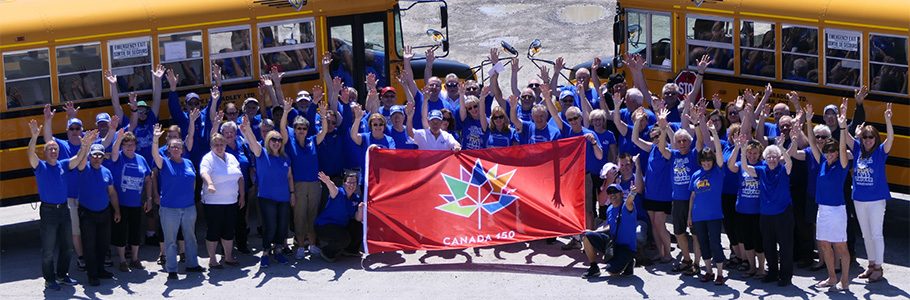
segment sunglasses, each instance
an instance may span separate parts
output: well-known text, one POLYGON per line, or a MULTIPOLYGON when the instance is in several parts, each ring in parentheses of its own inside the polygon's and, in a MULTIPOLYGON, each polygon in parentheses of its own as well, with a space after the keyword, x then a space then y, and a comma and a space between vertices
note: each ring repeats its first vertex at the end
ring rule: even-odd
POLYGON ((574 99, 568 98, 564 98, 566 99, 561 99, 561 102, 568 103, 574 103, 574 99))
POLYGON ((664 92, 663 95, 666 96, 676 96, 679 94, 676 92, 664 92))
POLYGON ((535 89, 540 87, 540 84, 534 83, 530 84, 528 84, 527 87, 530 88, 535 89))
POLYGON ((381 127, 385 126, 385 124, 379 123, 372 123, 371 126, 374 127, 381 127))
POLYGON ((193 101, 187 102, 187 105, 190 106, 199 106, 201 103, 201 101, 196 100, 198 101, 193 101))
POLYGON ((477 91, 480 89, 477 87, 468 87, 467 86, 466 91, 477 91))
POLYGON ((498 120, 503 119, 506 117, 503 115, 496 115, 498 116, 493 116, 492 119, 494 120, 498 120))
POLYGON ((302 126, 300 127, 296 127, 295 130, 306 131, 308 130, 308 127, 304 127, 302 126))
POLYGON ((269 142, 275 143, 276 142, 280 143, 281 141, 282 143, 282 139, 280 138, 273 138, 269 139, 269 142))
POLYGON ((92 154, 91 157, 94 158, 103 158, 104 156, 104 154, 100 154, 96 153, 97 154, 92 154))
POLYGON ((524 95, 526 96, 521 96, 520 99, 527 100, 531 100, 535 97, 531 95, 524 95))
POLYGON ((70 131, 80 131, 83 129, 80 127, 71 127, 67 129, 70 131))
POLYGON ((836 153, 839 151, 836 149, 830 149, 827 151, 822 152, 826 154, 831 153, 836 153))
POLYGON ((862 136, 863 139, 875 139, 875 136, 867 135, 862 136))
POLYGON ((456 83, 448 83, 447 82, 446 87, 453 87, 453 88, 458 86, 458 84, 456 83))
POLYGON ((138 108, 137 113, 143 114, 147 114, 149 111, 148 109, 142 108, 143 109, 139 109, 138 108))
POLYGON ((577 117, 573 117, 567 118, 567 121, 572 122, 577 120, 581 117, 575 116, 577 117))
POLYGON ((829 138, 829 136, 825 135, 815 135, 815 138, 818 139, 825 139, 829 138))
POLYGON ((476 110, 478 107, 478 105, 472 105, 474 106, 469 106, 466 108, 470 111, 471 110, 476 110))

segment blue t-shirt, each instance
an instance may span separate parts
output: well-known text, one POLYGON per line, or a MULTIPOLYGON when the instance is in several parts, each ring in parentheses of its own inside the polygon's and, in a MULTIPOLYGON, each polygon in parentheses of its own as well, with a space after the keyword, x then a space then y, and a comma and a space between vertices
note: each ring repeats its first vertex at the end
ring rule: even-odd
MULTIPOLYGON (((805 161, 804 165, 807 169, 808 175, 806 187, 806 194, 809 199, 814 199, 816 196, 816 191, 817 181, 819 173, 819 163, 815 161, 814 154, 811 150, 812 149, 808 147, 803 150, 805 154, 805 161)), ((822 155, 822 159, 824 159, 824 155, 822 155)))
POLYGON ((519 105, 518 108, 519 109, 516 113, 520 121, 527 122, 531 122, 532 120, 532 109, 528 109, 528 110, 523 109, 521 105, 519 105))
MULTIPOLYGON (((620 137, 618 141, 618 150, 619 154, 627 153, 631 156, 640 155, 640 157, 644 157, 648 156, 648 151, 644 151, 639 147, 632 142, 633 126, 628 124, 626 134, 620 137)), ((650 126, 642 130, 639 135, 643 140, 649 140, 650 126)))
POLYGON ((772 170, 766 165, 762 166, 756 166, 755 169, 761 187, 760 198, 760 215, 776 215, 784 212, 790 205, 792 201, 790 190, 790 177, 786 171, 785 166, 781 165, 772 170))
POLYGON ((249 169, 251 164, 247 154, 249 150, 243 137, 238 135, 234 142, 234 148, 231 147, 231 142, 227 142, 227 144, 225 152, 233 155, 237 159, 244 181, 245 188, 248 188, 252 186, 252 182, 250 176, 249 169))
POLYGON ((672 184, 671 177, 672 177, 670 160, 664 158, 658 149, 658 145, 653 145, 651 150, 648 155, 647 165, 645 169, 645 198, 652 201, 667 202, 672 201, 672 188, 667 188, 672 184))
POLYGON ((721 197, 724 178, 724 172, 721 166, 715 166, 708 170, 700 169, 693 174, 689 188, 695 195, 692 205, 692 222, 715 220, 724 218, 722 210, 721 197))
MULTIPOLYGON (((634 124, 631 113, 635 110, 631 111, 627 108, 621 108, 620 111, 620 116, 621 120, 630 126, 634 124)), ((647 116, 647 127, 651 127, 655 124, 657 120, 655 114, 649 109, 644 109, 647 116)))
POLYGON ((366 151, 370 145, 377 145, 381 148, 386 149, 397 149, 395 142, 390 136, 384 135, 380 138, 374 138, 371 133, 360 133, 361 141, 361 145, 357 145, 352 142, 351 145, 356 146, 357 151, 354 157, 358 164, 357 166, 362 171, 366 169, 365 163, 366 161, 365 159, 366 151))
POLYGON ((188 159, 182 158, 180 162, 176 162, 168 158, 162 158, 162 167, 159 171, 160 206, 170 208, 186 208, 194 205, 194 191, 196 174, 192 162, 188 159))
MULTIPOLYGON (((599 175, 601 167, 597 166, 599 161, 596 156, 594 147, 600 147, 604 159, 607 155, 607 152, 602 145, 599 144, 595 145, 585 140, 586 148, 586 156, 585 169, 587 173, 595 174, 599 175)), ((589 133, 595 136, 595 140, 598 136, 591 129, 584 128, 579 132, 574 132, 569 126, 564 127, 560 138, 568 138, 586 135, 589 133)))
POLYGON ((66 175, 72 171, 69 167, 70 158, 66 158, 57 161, 55 165, 52 165, 43 160, 39 160, 38 164, 34 170, 40 200, 45 203, 52 204, 62 204, 67 202, 67 192, 66 175))
POLYGON ((593 154, 593 152, 587 153, 586 162, 586 172, 593 174, 599 174, 603 166, 609 159, 609 153, 610 145, 616 145, 616 140, 614 135, 610 130, 606 130, 602 133, 598 133, 592 129, 591 131, 595 136, 598 141, 603 153, 602 158, 598 160, 593 154))
POLYGON ((878 148, 874 149, 869 157, 862 157, 862 151, 863 147, 860 140, 856 140, 854 144, 853 185, 853 200, 864 202, 890 199, 890 194, 885 172, 885 165, 889 154, 884 151, 884 143, 880 144, 878 148))
MULTIPOLYGON (((691 181, 691 176, 696 170, 700 169, 696 151, 691 150, 686 154, 682 154, 679 150, 671 149, 671 161, 673 170, 672 177, 672 200, 689 200, 690 194, 689 186, 691 181)), ((722 183, 718 185, 719 187, 722 183)))
POLYGON ((396 149, 417 149, 417 145, 413 141, 407 134, 406 128, 401 131, 396 131, 393 126, 388 126, 386 133, 388 135, 393 139, 396 145, 396 149))
MULTIPOLYGON (((643 196, 641 193, 637 193, 634 202, 637 218, 639 221, 643 221, 650 225, 650 218, 647 213, 644 207, 643 196)), ((635 181, 635 174, 633 173, 627 180, 620 177, 619 183, 623 190, 623 199, 627 198, 632 186, 635 181)))
POLYGON ((311 136, 307 137, 301 146, 295 135, 290 135, 289 140, 285 146, 285 151, 290 159, 292 174, 295 182, 313 182, 318 181, 319 163, 317 155, 316 136, 311 136))
POLYGON ((557 127, 548 124, 542 129, 538 129, 534 123, 530 122, 522 121, 522 130, 519 136, 519 141, 521 145, 553 141, 559 138, 561 133, 557 127))
POLYGON ((356 212, 353 203, 349 198, 346 191, 343 187, 339 187, 337 195, 328 199, 325 206, 316 218, 315 223, 316 226, 332 225, 347 226, 350 221, 356 212))
MULTIPOLYGON (((740 167, 738 176, 740 180, 740 184, 737 195, 736 211, 742 214, 759 214, 760 210, 760 202, 761 188, 757 177, 751 177, 741 166, 741 162, 736 162, 736 166, 740 167)), ((764 166, 764 163, 760 161, 758 164, 751 166, 755 167, 764 166)))
POLYGON ((726 142, 726 140, 721 140, 722 147, 723 151, 723 158, 725 165, 721 168, 725 171, 724 178, 724 182, 723 187, 722 194, 727 195, 736 195, 738 191, 740 184, 740 177, 735 173, 729 170, 727 166, 732 160, 734 162, 738 160, 738 157, 731 159, 732 150, 734 149, 733 145, 726 142))
POLYGON ((159 121, 157 116, 150 109, 147 114, 147 118, 144 122, 142 121, 138 122, 134 131, 134 134, 136 138, 136 147, 137 145, 136 153, 145 158, 151 158, 152 150, 152 143, 154 127, 159 121))
POLYGON ((328 133, 327 133, 322 142, 317 145, 317 149, 319 165, 319 170, 330 176, 339 176, 343 174, 345 156, 344 155, 344 147, 345 139, 350 139, 348 131, 346 136, 337 129, 328 133))
POLYGON ((146 178, 151 176, 151 169, 145 158, 139 154, 135 154, 133 158, 128 158, 122 150, 117 161, 111 163, 108 167, 113 176, 115 189, 117 192, 119 205, 123 207, 140 207, 142 204, 141 194, 142 194, 146 178))
POLYGON ((765 132, 765 136, 769 138, 775 138, 779 136, 780 135, 777 124, 768 122, 765 122, 763 126, 764 126, 765 132))
POLYGON ((111 172, 102 165, 97 170, 88 164, 83 170, 78 172, 79 176, 78 185, 79 183, 79 205, 84 208, 94 212, 100 212, 106 209, 110 204, 110 200, 108 192, 108 188, 113 185, 113 178, 111 172))
MULTIPOLYGON (((343 143, 345 161, 344 159, 342 168, 351 170, 359 168, 363 165, 363 144, 357 145, 350 136, 350 132, 351 126, 358 126, 358 132, 362 133, 365 132, 369 132, 369 126, 367 116, 364 116, 358 121, 340 127, 335 130, 345 136, 342 137, 343 143)), ((353 118, 352 112, 351 115, 345 118, 344 122, 350 122, 346 119, 353 118)))
POLYGON ((626 246, 629 250, 636 251, 637 247, 636 231, 637 227, 637 220, 634 206, 632 211, 627 210, 624 203, 617 207, 610 204, 607 208, 607 221, 610 226, 610 234, 615 240, 615 244, 626 246), (617 227, 617 220, 619 220, 619 223, 617 227))
POLYGON ((844 194, 842 188, 848 173, 848 168, 843 168, 839 161, 834 162, 829 165, 826 157, 822 154, 817 176, 817 187, 815 195, 816 202, 820 205, 837 206, 845 205, 844 194))
POLYGON ((461 121, 460 142, 464 150, 472 150, 485 149, 484 136, 485 133, 482 127, 480 120, 474 118, 468 114, 465 119, 461 121))
POLYGON ((290 166, 287 158, 279 156, 275 156, 268 154, 266 149, 262 149, 260 156, 256 157, 256 171, 258 186, 258 197, 267 199, 278 202, 290 202, 290 188, 287 176, 290 166))
MULTIPOLYGON (((53 138, 59 146, 59 159, 66 159, 71 158, 77 154, 81 148, 81 145, 77 145, 69 143, 69 141, 56 138, 53 138)), ((65 176, 66 184, 67 185, 66 194, 68 198, 78 198, 78 179, 79 175, 78 172, 68 172, 63 176, 65 176)))
POLYGON ((515 131, 515 130, 509 127, 506 132, 503 132, 491 129, 486 132, 485 143, 487 148, 495 148, 508 147, 518 143, 518 136, 515 131))

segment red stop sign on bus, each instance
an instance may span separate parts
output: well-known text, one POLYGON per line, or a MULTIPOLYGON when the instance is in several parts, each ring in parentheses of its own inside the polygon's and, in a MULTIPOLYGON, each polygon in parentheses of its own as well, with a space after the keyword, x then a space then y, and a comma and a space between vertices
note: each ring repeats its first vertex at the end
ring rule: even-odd
MULTIPOLYGON (((679 95, 680 101, 684 101, 686 96, 693 91, 697 75, 695 72, 688 70, 682 70, 677 76, 674 81, 681 88, 683 93, 679 95)), ((703 95, 703 87, 698 91, 697 91, 694 99, 697 101, 701 99, 703 95)))

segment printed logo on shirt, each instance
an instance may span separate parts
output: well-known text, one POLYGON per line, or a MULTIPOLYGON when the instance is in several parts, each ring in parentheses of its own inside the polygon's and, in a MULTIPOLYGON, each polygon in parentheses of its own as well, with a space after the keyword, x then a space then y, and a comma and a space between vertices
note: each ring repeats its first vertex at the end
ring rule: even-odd
POLYGON ((711 187, 711 185, 708 179, 701 179, 696 182, 696 191, 700 193, 710 191, 711 187))
POLYGON ((854 180, 856 183, 856 185, 863 186, 868 186, 870 187, 874 185, 874 177, 873 179, 874 170, 870 167, 874 163, 871 156, 867 158, 858 158, 856 161, 856 169, 854 173, 854 180))
POLYGON ((690 177, 690 172, 688 164, 689 162, 689 157, 684 157, 680 158, 674 160, 674 166, 673 170, 674 174, 674 184, 679 185, 685 185, 689 183, 691 178, 690 177))
POLYGON ((482 135, 482 129, 477 126, 472 126, 468 128, 468 134, 465 138, 465 149, 483 149, 483 145, 481 137, 482 135))
POLYGON ((141 191, 144 184, 144 176, 142 176, 146 171, 136 163, 126 163, 121 170, 121 180, 120 185, 122 193, 128 190, 137 191, 141 191), (131 176, 131 175, 139 174, 139 177, 131 176))
POLYGON ((509 183, 516 173, 514 169, 508 172, 500 173, 498 164, 488 169, 484 168, 480 160, 476 160, 472 171, 468 171, 461 165, 460 170, 460 176, 456 178, 443 173, 442 176, 450 194, 440 194, 445 203, 435 208, 439 210, 466 218, 472 217, 477 211, 478 229, 481 229, 482 211, 492 215, 507 207, 520 198, 515 194, 516 190, 508 188, 509 183))
POLYGON ((754 177, 750 176, 744 172, 742 172, 742 179, 741 196, 749 198, 758 198, 760 194, 759 181, 754 177))

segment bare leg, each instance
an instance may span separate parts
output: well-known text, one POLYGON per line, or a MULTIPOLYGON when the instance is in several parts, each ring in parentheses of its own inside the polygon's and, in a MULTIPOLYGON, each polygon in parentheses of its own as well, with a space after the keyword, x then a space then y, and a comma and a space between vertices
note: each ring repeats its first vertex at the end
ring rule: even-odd
MULTIPOLYGON (((680 249, 683 262, 684 261, 688 261, 692 260, 690 253, 689 243, 687 234, 677 234, 676 237, 677 241, 677 245, 680 249)), ((698 244, 696 241, 695 245, 697 248, 698 244)))
POLYGON ((756 267, 758 271, 757 274, 761 275, 765 275, 766 274, 765 267, 766 262, 764 253, 759 253, 757 254, 758 260, 758 264, 756 267))
POLYGON ((595 251, 593 247, 587 238, 582 238, 583 245, 584 249, 584 252, 588 259, 589 263, 595 263, 596 255, 595 251))
POLYGON ((831 243, 826 241, 818 241, 818 247, 821 252, 823 260, 826 265, 828 276, 826 280, 821 281, 816 284, 816 287, 823 288, 829 287, 836 284, 837 276, 835 272, 835 265, 834 252, 831 243))
POLYGON ((125 247, 115 247, 117 251, 120 262, 125 263, 128 261, 125 258, 125 247))
POLYGON ((216 254, 218 242, 210 241, 206 241, 206 246, 209 257, 209 266, 214 266, 218 264, 217 256, 217 252, 216 254))
POLYGON ((851 262, 849 253, 846 242, 843 242, 834 244, 834 249, 837 255, 840 259, 842 273, 840 280, 840 285, 838 288, 842 290, 847 290, 849 287, 850 278, 849 271, 850 264, 851 262))
POLYGON ((232 253, 233 249, 233 240, 221 240, 222 247, 224 251, 224 255, 223 257, 224 261, 229 262, 234 262, 235 260, 232 253))

